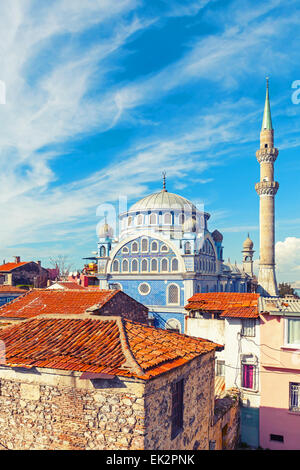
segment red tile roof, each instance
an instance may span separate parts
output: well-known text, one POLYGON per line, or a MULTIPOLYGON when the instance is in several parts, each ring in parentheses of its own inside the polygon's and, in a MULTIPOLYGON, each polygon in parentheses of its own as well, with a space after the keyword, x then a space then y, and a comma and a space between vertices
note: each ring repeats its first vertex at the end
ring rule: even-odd
POLYGON ((15 263, 11 262, 13 263, 7 263, 0 266, 0 272, 9 272, 17 268, 29 263, 30 262, 23 262, 15 263))
POLYGON ((189 302, 185 307, 186 310, 191 310, 220 313, 220 317, 252 318, 258 318, 259 314, 258 304, 259 294, 251 293, 196 293, 187 301, 189 302))
POLYGON ((57 369, 125 376, 138 377, 144 379, 149 379, 184 364, 197 357, 223 347, 210 341, 170 332, 116 317, 103 317, 91 318, 86 315, 61 317, 62 316, 42 316, 6 328, 0 331, 0 340, 4 342, 6 350, 6 366, 29 368, 33 367, 57 369))
MULTIPOLYGON (((82 286, 75 282, 69 281, 57 281, 53 283, 56 284, 57 284, 66 289, 71 290, 85 290, 85 287, 82 286)), ((99 290, 99 285, 98 288, 99 290)))
POLYGON ((96 305, 100 308, 112 298, 119 291, 115 290, 99 290, 95 291, 83 290, 65 290, 37 289, 29 292, 6 305, 0 307, 0 318, 9 318, 26 319, 34 317, 41 314, 82 314, 89 308, 96 305))

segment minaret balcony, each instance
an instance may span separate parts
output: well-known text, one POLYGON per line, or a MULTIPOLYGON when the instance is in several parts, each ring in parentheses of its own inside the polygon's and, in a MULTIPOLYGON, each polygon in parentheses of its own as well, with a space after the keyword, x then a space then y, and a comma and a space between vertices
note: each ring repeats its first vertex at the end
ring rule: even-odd
POLYGON ((273 147, 269 147, 267 148, 262 148, 256 151, 256 157, 259 163, 274 163, 278 155, 278 149, 273 147))
POLYGON ((279 187, 279 183, 275 181, 267 182, 268 181, 264 181, 256 184, 255 187, 257 193, 260 197, 262 195, 275 196, 277 192, 279 187))

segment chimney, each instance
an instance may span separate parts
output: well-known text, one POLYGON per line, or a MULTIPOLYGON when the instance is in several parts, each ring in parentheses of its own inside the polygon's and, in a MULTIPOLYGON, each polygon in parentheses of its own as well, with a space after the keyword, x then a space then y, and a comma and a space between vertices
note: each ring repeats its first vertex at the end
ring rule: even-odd
POLYGON ((14 259, 15 259, 15 263, 20 263, 20 258, 21 260, 20 256, 15 256, 14 259))

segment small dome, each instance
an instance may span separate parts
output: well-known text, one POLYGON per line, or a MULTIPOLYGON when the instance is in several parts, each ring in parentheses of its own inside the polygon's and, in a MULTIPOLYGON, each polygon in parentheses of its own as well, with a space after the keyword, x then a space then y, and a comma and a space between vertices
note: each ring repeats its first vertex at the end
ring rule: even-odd
POLYGON ((112 227, 109 226, 106 221, 106 223, 100 226, 98 233, 98 237, 101 238, 112 238, 113 236, 113 231, 112 227))
POLYGON ((223 235, 217 230, 215 230, 212 234, 212 236, 215 242, 219 242, 222 243, 223 239, 223 235))
POLYGON ((243 244, 243 248, 246 250, 252 250, 254 245, 252 240, 249 237, 249 233, 248 236, 244 242, 243 244))
POLYGON ((162 190, 162 191, 149 195, 140 200, 131 206, 129 211, 136 211, 155 209, 178 209, 182 210, 186 209, 188 211, 196 212, 197 210, 194 204, 185 198, 174 193, 170 193, 166 190, 162 190))

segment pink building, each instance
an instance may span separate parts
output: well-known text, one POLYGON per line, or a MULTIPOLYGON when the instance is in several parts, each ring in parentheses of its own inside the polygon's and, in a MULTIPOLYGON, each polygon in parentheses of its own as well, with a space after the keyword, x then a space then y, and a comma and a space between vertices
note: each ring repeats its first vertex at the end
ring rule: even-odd
POLYGON ((262 306, 260 336, 261 342, 260 365, 260 384, 261 392, 260 415, 260 446, 265 449, 278 450, 300 450, 300 301, 294 298, 284 299, 270 297, 262 299, 262 306))

